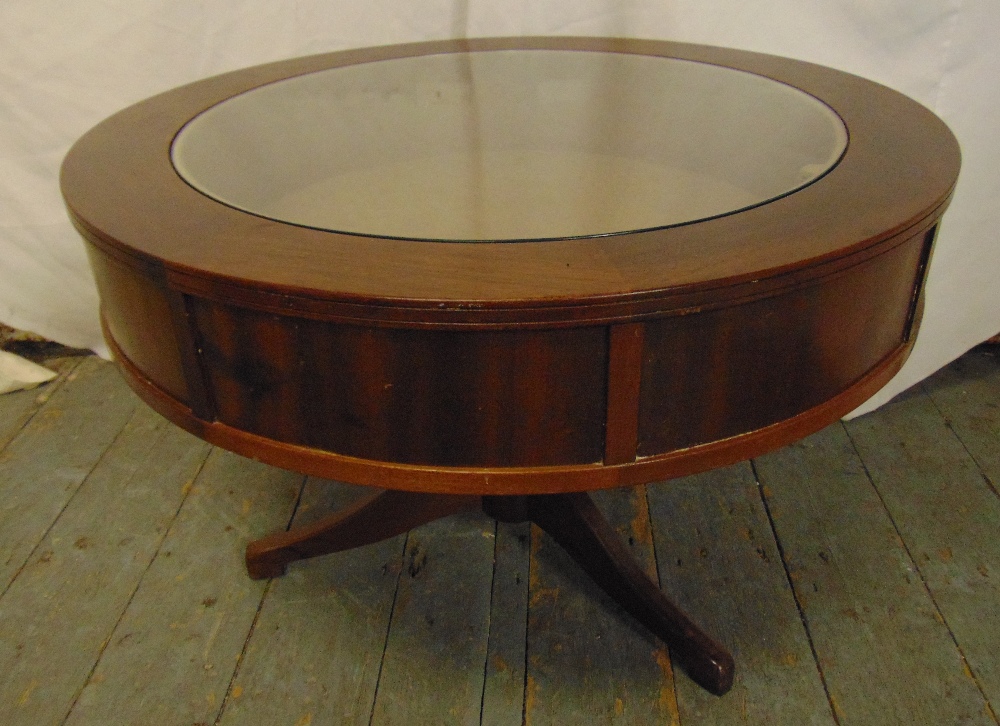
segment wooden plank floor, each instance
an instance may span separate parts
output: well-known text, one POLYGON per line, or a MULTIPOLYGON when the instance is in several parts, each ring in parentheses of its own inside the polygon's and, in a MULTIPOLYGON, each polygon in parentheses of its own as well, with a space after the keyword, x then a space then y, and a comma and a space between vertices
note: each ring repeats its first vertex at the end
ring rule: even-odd
POLYGON ((204 724, 775 724, 997 724, 1000 685, 1000 350, 982 346, 876 413, 829 428, 796 445, 756 460, 703 475, 594 497, 649 573, 734 652, 739 672, 733 690, 722 699, 704 693, 671 664, 668 651, 603 595, 546 535, 525 525, 499 525, 479 514, 438 521, 387 542, 294 565, 284 578, 258 583, 246 578, 241 559, 246 540, 313 518, 358 496, 360 489, 280 471, 208 446, 160 419, 134 398, 111 366, 92 357, 49 359, 61 376, 44 388, 0 397, 0 724, 15 725, 204 724))

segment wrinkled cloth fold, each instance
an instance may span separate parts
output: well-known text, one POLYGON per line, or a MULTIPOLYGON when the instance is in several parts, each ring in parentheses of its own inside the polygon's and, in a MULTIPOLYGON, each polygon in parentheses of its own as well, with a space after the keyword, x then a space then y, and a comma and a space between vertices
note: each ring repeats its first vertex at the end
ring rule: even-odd
POLYGON ((0 394, 31 388, 48 381, 56 377, 56 373, 10 352, 0 350, 0 394))

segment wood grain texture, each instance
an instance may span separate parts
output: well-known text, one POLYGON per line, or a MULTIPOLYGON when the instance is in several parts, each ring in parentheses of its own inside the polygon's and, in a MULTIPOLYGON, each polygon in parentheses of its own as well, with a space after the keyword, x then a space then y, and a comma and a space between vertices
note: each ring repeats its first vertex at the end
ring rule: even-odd
POLYGON ((246 548, 246 571, 252 579, 263 579, 283 576, 289 563, 364 546, 401 535, 424 524, 461 512, 479 508, 479 497, 416 494, 391 490, 376 490, 367 496, 306 526, 299 526, 287 531, 272 532, 265 537, 251 541, 246 548))
POLYGON ((732 651, 736 664, 736 679, 732 690, 723 698, 714 697, 694 685, 686 676, 678 675, 677 694, 681 723, 835 724, 810 648, 750 466, 744 464, 692 477, 647 487, 661 586, 732 651))
POLYGON ((531 520, 565 550, 587 575, 627 613, 669 648, 674 662, 680 662, 690 677, 708 691, 718 696, 724 695, 732 686, 735 668, 731 654, 711 635, 705 632, 646 575, 616 532, 586 493, 535 497, 530 506, 531 520))
POLYGON ((899 371, 910 351, 910 344, 901 347, 862 379, 828 401, 791 418, 745 434, 655 456, 641 458, 630 464, 605 466, 601 464, 562 466, 491 468, 423 466, 359 459, 296 444, 287 444, 247 432, 219 422, 206 422, 157 387, 127 360, 109 340, 126 380, 143 400, 171 421, 209 442, 245 456, 258 459, 278 467, 374 487, 426 492, 493 495, 554 493, 619 487, 678 477, 742 461, 813 433, 851 411, 873 395, 899 371))
POLYGON ((983 345, 971 351, 924 382, 924 389, 944 418, 946 423, 956 434, 996 492, 1000 489, 1000 347, 993 345, 983 345))
POLYGON ((862 723, 874 726, 921 722, 944 723, 992 723, 976 685, 966 674, 951 635, 908 552, 842 426, 835 425, 801 442, 758 460, 756 464, 791 578, 840 723, 862 723))
POLYGON ((524 521, 516 524, 497 522, 488 644, 481 721, 482 726, 521 726, 525 694, 526 670, 526 632, 528 612, 530 559, 530 524, 524 521))
POLYGON ((428 331, 362 327, 298 319, 194 301, 194 316, 204 347, 203 363, 221 423, 267 437, 360 458, 414 464, 450 466, 522 466, 600 462, 604 444, 606 335, 602 327, 544 331, 428 331))
POLYGON ((215 449, 190 488, 179 512, 131 600, 65 723, 69 724, 162 723, 214 723, 238 663, 247 634, 257 614, 264 587, 247 579, 241 567, 244 541, 288 522, 303 482, 303 476, 268 467, 215 449))
POLYGON ((407 539, 404 567, 394 608, 371 723, 375 726, 397 724, 401 726, 422 723, 478 724, 480 719, 489 630, 491 584, 493 577, 494 523, 480 513, 460 515, 426 525, 410 533, 407 539))
POLYGON ((642 374, 643 387, 639 417, 639 453, 647 456, 723 439, 786 420, 826 401, 862 377, 908 339, 913 302, 924 279, 917 276, 932 237, 927 232, 915 236, 886 253, 865 261, 849 271, 788 290, 784 294, 685 316, 671 317, 648 323, 642 374))
POLYGON ((177 429, 145 407, 138 408, 115 441, 38 545, 31 558, 4 595, 0 618, 0 668, 6 675, 0 682, 0 721, 9 724, 60 723, 69 712, 146 571, 208 453, 208 446, 177 429), (161 462, 159 466, 149 467, 150 461, 161 462))
MULTIPOLYGON (((270 584, 239 661, 238 671, 225 701, 219 724, 262 725, 281 723, 369 724, 396 590, 402 567, 403 536, 366 547, 292 565, 286 576, 270 584)), ((368 493, 365 489, 323 480, 309 479, 292 525, 307 523, 368 493)))
MULTIPOLYGON (((532 528, 527 680, 525 710, 525 724, 582 724, 605 723, 637 724, 678 722, 673 690, 673 675, 665 648, 588 579, 570 557, 536 526, 532 528)), ((625 534, 627 544, 647 573, 655 568, 652 542, 642 489, 601 493, 602 510, 613 525, 625 534)))
POLYGON ((90 475, 123 426, 141 405, 129 391, 113 367, 94 358, 82 362, 68 378, 69 385, 56 390, 51 397, 4 449, 0 458, 0 591, 5 590, 25 565, 53 523, 90 475))
POLYGON ((124 262, 119 256, 101 254, 92 248, 88 248, 90 263, 102 302, 102 319, 105 329, 128 358, 136 362, 157 385, 186 405, 191 405, 188 375, 183 366, 183 356, 172 303, 172 294, 164 284, 162 267, 151 263, 141 264, 124 262))
POLYGON ((925 394, 917 390, 903 396, 872 415, 853 420, 846 427, 888 511, 903 539, 943 618, 956 639, 979 687, 994 705, 1000 700, 1000 665, 996 657, 996 635, 1000 630, 1000 582, 995 575, 1000 569, 1000 500, 966 449, 925 394))
POLYGON ((639 322, 609 327, 609 347, 607 371, 607 416, 604 461, 607 465, 621 464, 634 461, 637 454, 640 399, 645 326, 639 322))
POLYGON ((3 450, 48 400, 63 384, 82 361, 82 357, 60 357, 45 360, 42 365, 57 373, 57 377, 51 381, 36 388, 12 392, 0 396, 0 458, 3 450))

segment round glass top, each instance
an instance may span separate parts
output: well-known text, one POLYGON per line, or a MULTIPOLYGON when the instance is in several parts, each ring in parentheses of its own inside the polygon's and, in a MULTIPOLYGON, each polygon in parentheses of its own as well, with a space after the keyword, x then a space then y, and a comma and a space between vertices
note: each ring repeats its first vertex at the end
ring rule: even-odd
POLYGON ((231 207, 286 223, 353 234, 422 240, 535 240, 604 235, 678 225, 742 210, 784 196, 818 179, 836 164, 847 146, 847 129, 834 111, 814 97, 788 85, 744 71, 681 59, 597 51, 499 50, 416 56, 332 68, 267 84, 216 104, 187 123, 173 142, 172 159, 177 172, 195 189, 231 207))

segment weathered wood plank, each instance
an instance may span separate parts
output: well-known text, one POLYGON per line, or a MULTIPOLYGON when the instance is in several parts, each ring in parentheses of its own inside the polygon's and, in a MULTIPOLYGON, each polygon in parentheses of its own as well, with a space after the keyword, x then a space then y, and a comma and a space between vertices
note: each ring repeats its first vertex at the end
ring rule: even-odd
MULTIPOLYGON (((39 547, 0 601, 0 708, 0 722, 7 724, 57 724, 67 715, 153 557, 208 452, 208 445, 191 437, 143 406, 138 409, 43 539, 39 547)), ((95 401, 88 411, 81 402, 75 405, 90 417, 98 416, 106 401, 95 401)), ((79 447, 90 437, 83 432, 68 446, 79 447)), ((92 417, 89 424, 96 430, 103 426, 92 417)), ((90 439, 91 449, 103 450, 90 439)))
MULTIPOLYGON (((278 724, 369 724, 395 591, 401 570, 404 536, 367 546, 292 564, 284 577, 271 581, 222 713, 221 723, 245 726, 278 724)), ((371 490, 310 477, 292 526, 303 525, 347 504, 371 490)))
POLYGON ((908 723, 989 723, 981 694, 964 673, 961 658, 890 519, 841 425, 834 425, 800 443, 757 460, 758 474, 766 493, 777 532, 840 723, 885 726, 908 723))
POLYGON ((83 358, 78 356, 66 357, 65 356, 46 360, 41 364, 58 374, 56 378, 36 388, 8 393, 0 396, 0 452, 48 399, 62 386, 78 365, 82 362, 83 358))
POLYGON ((764 507, 749 463, 647 487, 662 588, 714 637, 731 649, 736 663, 736 678, 731 692, 720 698, 712 696, 685 677, 678 677, 677 686, 681 723, 704 724, 716 723, 775 724, 830 724, 834 721, 764 507))
POLYGON ((85 360, 74 372, 72 384, 58 389, 41 409, 0 454, 0 593, 7 588, 44 535, 139 405, 138 400, 128 389, 112 365, 95 358, 85 360))
MULTIPOLYGON (((666 648, 599 589, 549 536, 533 526, 531 542, 530 598, 528 628, 528 665, 525 710, 526 724, 622 724, 677 723, 673 676, 666 648)), ((644 488, 597 493, 594 498, 607 518, 625 538, 634 554, 648 574, 655 575, 655 561, 644 488)))
POLYGON ((245 542, 287 525, 305 477, 269 467, 217 449, 212 453, 190 491, 178 515, 69 716, 66 724, 214 724, 260 604, 266 583, 250 581, 243 564, 245 542))
POLYGON ((524 700, 526 637, 530 561, 529 552, 530 525, 526 523, 512 524, 497 522, 496 534, 494 574, 490 612, 489 637, 481 719, 482 726, 518 726, 522 724, 524 700))
POLYGON ((980 469, 989 479, 995 494, 1000 488, 1000 346, 990 345, 976 348, 937 373, 923 384, 925 390, 974 459, 980 469))
POLYGON ((927 396, 913 391, 872 414, 848 422, 847 429, 885 505, 906 544, 941 613, 967 659, 971 671, 995 709, 1000 702, 1000 661, 997 644, 1000 640, 1000 516, 1000 501, 978 467, 927 396))
POLYGON ((442 519, 411 531, 407 538, 405 562, 385 650, 372 721, 373 725, 452 724, 480 724, 488 637, 495 534, 495 522, 481 513, 466 513, 442 519))

